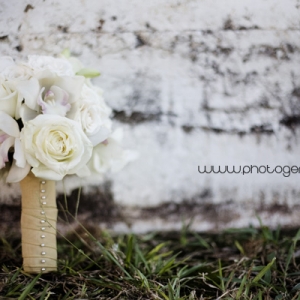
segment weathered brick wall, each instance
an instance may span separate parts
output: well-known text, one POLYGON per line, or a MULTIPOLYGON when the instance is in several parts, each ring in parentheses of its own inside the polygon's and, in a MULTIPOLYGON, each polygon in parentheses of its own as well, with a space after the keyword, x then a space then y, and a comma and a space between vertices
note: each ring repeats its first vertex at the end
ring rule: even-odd
MULTIPOLYGON (((105 91, 106 100, 113 109, 116 127, 121 126, 125 131, 124 146, 139 151, 140 157, 117 175, 109 176, 107 183, 90 191, 81 202, 82 217, 94 219, 98 224, 103 219, 120 231, 131 224, 133 230, 180 228, 182 218, 194 216, 194 227, 201 230, 216 229, 232 226, 246 226, 250 222, 257 224, 256 214, 259 213, 266 224, 299 225, 300 174, 292 174, 288 177, 278 174, 198 174, 197 167, 207 165, 242 165, 299 166, 300 140, 300 0, 262 0, 258 1, 220 0, 197 0, 113 1, 109 0, 35 1, 2 0, 0 7, 0 54, 23 58, 28 54, 56 55, 66 47, 87 65, 99 69, 103 75, 95 80, 105 91)), ((2 209, 9 215, 11 205, 18 207, 18 185, 0 185, 2 209)))

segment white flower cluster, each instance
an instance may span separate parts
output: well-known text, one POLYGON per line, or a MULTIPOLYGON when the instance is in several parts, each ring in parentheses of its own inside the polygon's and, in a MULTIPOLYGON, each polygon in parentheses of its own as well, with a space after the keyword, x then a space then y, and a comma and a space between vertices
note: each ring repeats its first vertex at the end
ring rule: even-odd
POLYGON ((102 96, 102 90, 92 84, 88 77, 94 77, 81 64, 78 60, 71 58, 59 58, 33 55, 28 57, 28 61, 16 63, 11 57, 0 57, 0 169, 8 170, 6 182, 19 182, 31 171, 38 177, 50 180, 61 180, 67 175, 76 175, 80 177, 93 176, 104 173, 111 169, 120 169, 126 162, 126 156, 118 141, 118 134, 112 132, 112 123, 110 117, 111 110, 106 104, 102 96))

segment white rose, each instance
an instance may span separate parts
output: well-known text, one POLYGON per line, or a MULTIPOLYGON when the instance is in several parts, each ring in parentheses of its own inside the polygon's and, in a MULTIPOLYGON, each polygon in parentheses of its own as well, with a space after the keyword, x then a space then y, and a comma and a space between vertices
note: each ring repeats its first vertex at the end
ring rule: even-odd
POLYGON ((61 180, 66 174, 75 174, 81 177, 89 175, 89 171, 86 165, 90 158, 92 153, 92 144, 86 136, 77 122, 64 117, 45 114, 47 115, 39 115, 34 119, 26 123, 21 132, 21 139, 27 160, 32 167, 32 171, 36 177, 44 178, 50 180, 61 180))
POLYGON ((4 56, 0 58, 0 111, 3 111, 13 117, 15 117, 18 96, 18 92, 17 88, 18 82, 27 80, 31 77, 30 73, 26 67, 22 66, 16 64, 11 57, 4 56))
POLYGON ((121 170, 127 163, 136 159, 138 155, 137 152, 129 150, 124 150, 121 145, 121 141, 123 137, 123 133, 122 129, 116 129, 112 134, 107 140, 94 147, 91 159, 88 164, 88 166, 93 176, 102 175, 109 171, 113 172, 117 172, 121 170))
POLYGON ((13 160, 6 179, 7 182, 17 182, 23 179, 27 175, 30 170, 30 167, 25 158, 25 154, 21 145, 20 138, 20 134, 19 127, 16 121, 10 116, 4 112, 0 111, 0 169, 7 167, 6 164, 9 159, 9 153, 13 147, 13 160))
POLYGON ((81 92, 81 96, 77 104, 76 113, 74 119, 80 123, 83 129, 83 130, 94 146, 100 143, 106 139, 111 132, 111 127, 112 123, 109 117, 111 110, 105 103, 101 95, 91 88, 84 84, 81 92))
POLYGON ((27 80, 31 78, 32 76, 32 75, 29 69, 28 70, 25 66, 15 65, 14 66, 8 67, 2 74, 3 77, 7 80, 27 80))
POLYGON ((31 70, 27 67, 23 65, 19 64, 16 64, 11 57, 1 57, 0 60, 0 73, 2 78, 8 81, 25 80, 27 80, 31 78, 32 74, 31 70))
POLYGON ((15 65, 15 63, 13 59, 11 58, 13 57, 7 56, 4 56, 0 57, 0 73, 2 74, 6 68, 11 66, 15 65))
POLYGON ((6 81, 0 78, 0 111, 2 111, 6 113, 12 117, 16 116, 15 115, 16 108, 18 96, 16 89, 15 91, 15 86, 14 82, 6 81))
POLYGON ((60 58, 56 58, 49 56, 29 55, 28 58, 28 62, 23 64, 25 65, 32 69, 34 75, 38 75, 40 73, 44 73, 44 71, 48 71, 58 76, 74 76, 75 74, 72 67, 71 63, 64 59, 60 58))

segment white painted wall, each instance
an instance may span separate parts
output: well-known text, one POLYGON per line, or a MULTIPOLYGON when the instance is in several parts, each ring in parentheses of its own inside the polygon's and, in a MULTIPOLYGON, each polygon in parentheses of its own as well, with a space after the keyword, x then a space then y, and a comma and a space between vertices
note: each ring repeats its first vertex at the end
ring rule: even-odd
MULTIPOLYGON (((23 58, 29 54, 55 55, 67 48, 87 65, 99 69, 103 75, 95 80, 105 91, 106 100, 116 113, 115 125, 124 127, 125 133, 124 145, 139 152, 140 158, 129 165, 121 172, 111 177, 114 196, 117 202, 126 206, 156 206, 166 202, 180 202, 191 199, 200 205, 204 203, 220 204, 231 201, 237 205, 247 204, 247 211, 242 212, 244 225, 256 217, 250 208, 262 205, 280 204, 298 208, 300 196, 299 173, 286 177, 281 174, 238 175, 220 174, 200 175, 197 170, 198 165, 241 165, 300 166, 299 156, 300 148, 300 2, 296 0, 226 0, 185 0, 179 1, 165 0, 143 1, 82 0, 64 1, 55 0, 37 1, 0 0, 0 54, 23 58), (282 124, 287 120, 291 121, 289 126, 282 124), (136 122, 137 117, 142 118, 144 122, 136 122)), ((14 194, 17 186, 7 187, 2 184, 0 188, 2 201, 14 194)), ((289 222, 295 225, 296 219, 289 222)))

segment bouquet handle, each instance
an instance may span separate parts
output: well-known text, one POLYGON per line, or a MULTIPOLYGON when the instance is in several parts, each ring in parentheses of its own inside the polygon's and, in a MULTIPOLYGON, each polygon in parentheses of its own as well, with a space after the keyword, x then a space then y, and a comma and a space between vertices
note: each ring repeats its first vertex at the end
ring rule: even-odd
POLYGON ((55 181, 46 180, 35 177, 31 171, 20 183, 22 195, 21 233, 22 235, 22 247, 23 267, 25 272, 32 273, 45 273, 53 271, 57 271, 57 252, 56 231, 57 215, 56 196, 55 181))

